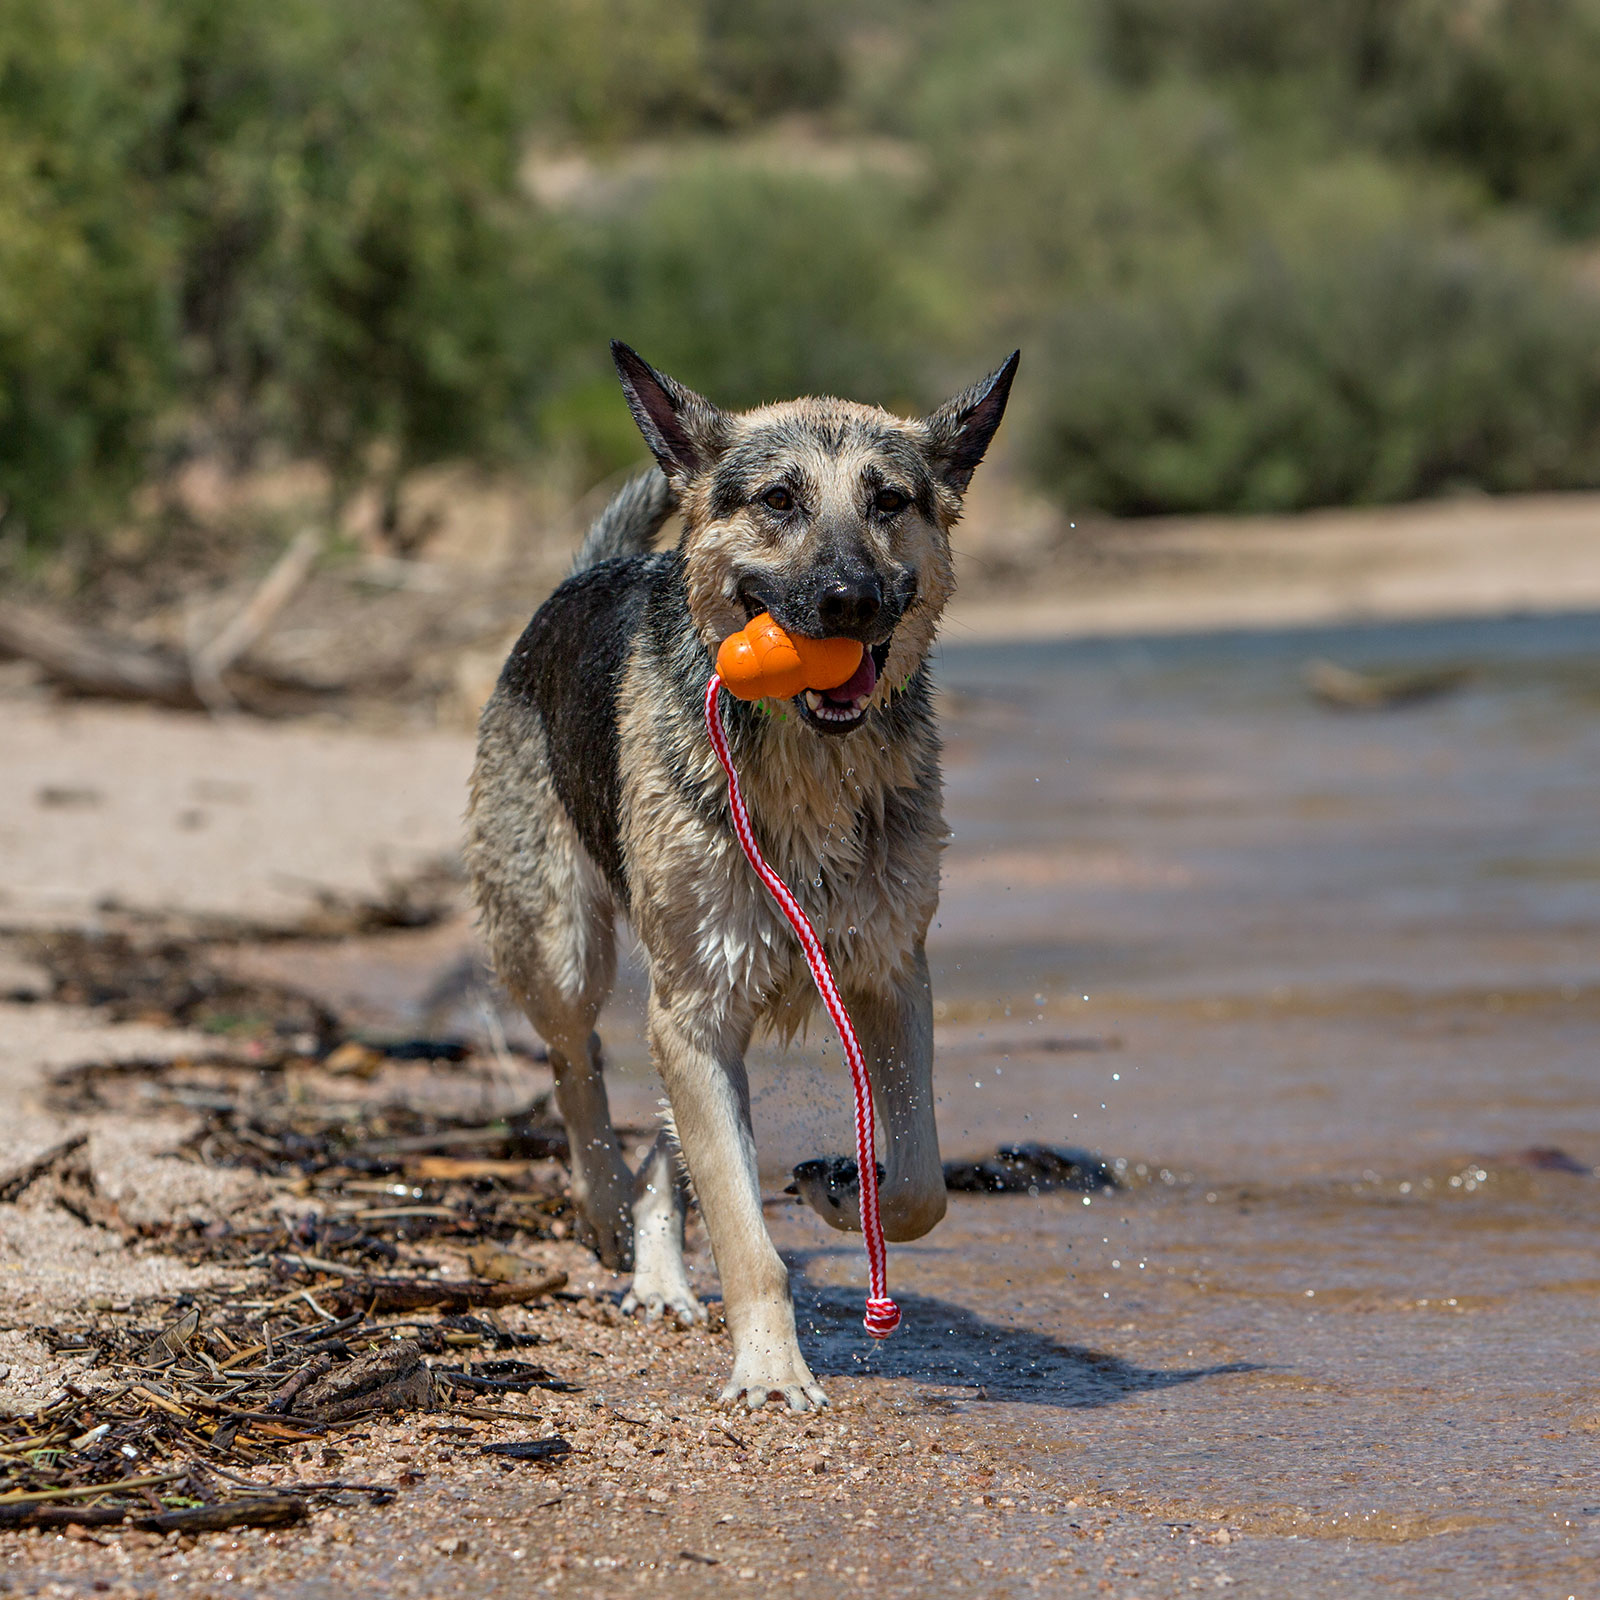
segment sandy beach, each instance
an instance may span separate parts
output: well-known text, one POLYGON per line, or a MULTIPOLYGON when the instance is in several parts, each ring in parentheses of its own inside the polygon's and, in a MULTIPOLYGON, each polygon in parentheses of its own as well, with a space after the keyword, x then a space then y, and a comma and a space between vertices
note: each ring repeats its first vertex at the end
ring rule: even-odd
MULTIPOLYGON (((771 1225, 795 1277, 806 1342, 834 1406, 817 1418, 727 1415, 708 1399, 728 1358, 723 1330, 649 1329, 619 1316, 622 1283, 571 1240, 533 1232, 510 1246, 529 1270, 566 1272, 567 1289, 500 1314, 575 1391, 508 1396, 497 1418, 414 1412, 288 1448, 251 1472, 260 1483, 381 1482, 393 1498, 323 1497, 298 1527, 177 1536, 77 1527, 0 1534, 9 1593, 46 1595, 627 1594, 785 1593, 830 1584, 895 1595, 1586 1594, 1597 1575, 1594 1221, 1600 1128, 1592 1071, 1600 1012, 1592 796, 1600 749, 1600 498, 1572 496, 1275 519, 1161 523, 1049 545, 1027 577, 982 566, 1002 543, 1005 503, 974 504, 967 597, 950 612, 940 661, 953 837, 934 942, 944 1153, 974 1158, 1021 1139, 1092 1148, 1120 1165, 1114 1191, 953 1197, 950 1218, 929 1239, 890 1253, 906 1326, 881 1350, 859 1335, 860 1252, 780 1194, 790 1164, 846 1145, 846 1090, 826 1041, 752 1058, 771 1225), (1437 691, 1366 714, 1329 707, 1307 689, 1310 661, 1395 680, 1433 673, 1437 691), (551 1465, 509 1462, 484 1446, 558 1433, 573 1449, 551 1465)), ((170 940, 246 981, 302 996, 351 1030, 502 1038, 458 1067, 386 1061, 354 1084, 303 1073, 304 1093, 508 1113, 549 1087, 531 1031, 487 1000, 452 865, 472 748, 467 731, 238 720, 60 700, 17 671, 0 697, 1 1181, 82 1135, 83 1180, 118 1222, 84 1220, 49 1172, 0 1203, 0 1411, 19 1414, 105 1380, 89 1354, 56 1351, 45 1331, 142 1326, 261 1281, 261 1267, 187 1257, 162 1232, 315 1208, 315 1190, 194 1154, 205 1087, 184 1067, 245 1037, 70 987, 54 938, 170 940)), ((659 1094, 639 1037, 639 974, 629 966, 605 1029, 619 1119, 648 1126, 659 1094)), ((464 1246, 397 1231, 401 1258, 466 1273, 464 1246)), ((697 1288, 715 1297, 713 1266, 697 1223, 690 1232, 697 1288)))

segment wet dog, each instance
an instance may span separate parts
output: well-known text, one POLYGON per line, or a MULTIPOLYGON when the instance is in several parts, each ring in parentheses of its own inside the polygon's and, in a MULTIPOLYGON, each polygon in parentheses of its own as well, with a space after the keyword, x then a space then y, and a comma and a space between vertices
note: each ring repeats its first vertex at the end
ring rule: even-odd
MULTIPOLYGON (((744 859, 732 830, 726 782, 702 723, 702 700, 720 641, 765 610, 792 634, 858 639, 866 648, 857 676, 837 689, 762 708, 724 698, 731 745, 762 847, 822 933, 866 1054, 887 1148, 880 1209, 888 1239, 916 1239, 937 1224, 946 1206, 933 1105, 931 997, 923 942, 936 905, 945 823, 927 657, 954 581, 949 534, 1005 407, 1019 357, 920 421, 833 399, 806 399, 726 413, 617 344, 612 349, 629 407, 660 468, 629 482, 595 522, 570 575, 536 614, 514 649, 482 717, 469 813, 468 866, 496 971, 547 1043, 572 1154, 573 1197, 602 1262, 635 1273, 624 1309, 703 1320, 681 1260, 687 1175, 710 1233, 735 1359, 722 1399, 755 1407, 776 1399, 801 1412, 827 1403, 799 1348, 787 1276, 763 1222, 743 1053, 758 1027, 792 1038, 816 1000, 798 943, 744 859), (627 1170, 611 1123, 594 1025, 614 980, 616 916, 629 918, 648 960, 650 1050, 670 1100, 670 1121, 636 1176, 627 1170), (675 511, 684 525, 675 549, 651 548, 675 511)), ((860 1228, 854 1185, 833 1184, 819 1211, 836 1228, 860 1228)))

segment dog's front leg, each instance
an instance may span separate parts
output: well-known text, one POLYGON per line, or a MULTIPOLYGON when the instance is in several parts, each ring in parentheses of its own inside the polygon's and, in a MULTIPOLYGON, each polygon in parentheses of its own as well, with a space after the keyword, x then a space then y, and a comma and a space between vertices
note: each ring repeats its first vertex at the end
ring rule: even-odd
MULTIPOLYGON (((886 1157, 880 1192, 880 1214, 885 1235, 891 1241, 915 1240, 930 1231, 946 1213, 946 1194, 936 1126, 932 1075, 933 1055, 932 1003, 925 952, 919 944, 904 978, 887 990, 852 984, 845 997, 866 1059, 886 1157)), ((796 1191, 832 1226, 843 1231, 860 1231, 860 1195, 855 1159, 834 1157, 809 1161, 796 1168, 796 1191)))
POLYGON ((923 1237, 945 1216, 947 1201, 936 1123, 933 1082, 933 1030, 931 990, 925 950, 919 943, 905 977, 886 993, 861 995, 854 1012, 883 1131, 886 1173, 880 1192, 880 1213, 886 1238, 901 1241, 923 1237))
POLYGON ((763 1218, 743 1050, 749 1030, 724 1017, 707 1016, 693 1004, 666 1005, 652 995, 649 1024, 652 1052, 672 1107, 678 1138, 707 1228, 723 1290, 725 1313, 733 1344, 735 1368, 720 1398, 756 1409, 775 1399, 798 1413, 828 1404, 799 1350, 787 1271, 767 1232, 763 1218))
POLYGON ((627 1315, 643 1310, 647 1322, 654 1323, 669 1313, 683 1326, 706 1322, 706 1313, 689 1284, 683 1258, 684 1232, 687 1204, 687 1190, 670 1129, 661 1129, 634 1181, 633 1227, 635 1268, 633 1281, 620 1309, 627 1315))

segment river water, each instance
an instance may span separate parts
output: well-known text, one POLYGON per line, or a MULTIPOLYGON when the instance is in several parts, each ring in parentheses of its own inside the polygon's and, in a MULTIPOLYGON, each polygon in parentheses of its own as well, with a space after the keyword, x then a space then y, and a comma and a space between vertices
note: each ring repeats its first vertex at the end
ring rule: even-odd
MULTIPOLYGON (((792 1207, 768 1213, 793 1264, 818 1374, 898 1408, 932 1410, 977 1447, 1033 1474, 1050 1516, 1017 1510, 1002 1537, 947 1518, 921 1535, 953 1592, 1006 1593, 1006 1558, 1057 1529, 1063 1502, 1124 1513, 1121 1546, 1148 1565, 1117 1592, 1167 1592, 1154 1564, 1187 1527, 1225 1523, 1233 1539, 1171 1580, 1264 1595, 1577 1596, 1600 1594, 1600 789, 1600 616, 1007 646, 948 644, 942 654, 952 846, 933 940, 941 1128, 946 1154, 975 1155, 1020 1138, 1089 1146, 1118 1161, 1125 1185, 1112 1195, 953 1196, 950 1217, 926 1241, 890 1248, 890 1280, 906 1311, 902 1331, 880 1349, 859 1336, 860 1245, 792 1207), (1326 709, 1308 694, 1303 669, 1318 656, 1361 670, 1467 669, 1465 682, 1437 699, 1369 714, 1326 709)), ((753 1062, 756 1116, 773 1189, 792 1160, 848 1146, 847 1095, 835 1054, 816 1043, 784 1062, 766 1051, 753 1062)), ((608 1027, 619 1112, 644 1117, 658 1094, 641 1054, 635 972, 608 1027)))
MULTIPOLYGON (((1128 1162, 1129 1185, 1114 1197, 956 1198, 949 1221, 925 1243, 892 1250, 893 1281, 912 1295, 904 1338, 870 1357, 885 1371, 985 1388, 991 1425, 1079 1490, 1169 1522, 1223 1514, 1242 1533, 1227 1574, 1267 1592, 1562 1596, 1600 1593, 1600 870, 1600 617, 946 650, 952 848, 934 949, 943 1138, 960 1152, 1023 1136, 1088 1145, 1128 1162), (1429 703, 1365 714, 1322 709, 1307 693, 1302 668, 1315 656, 1366 669, 1470 668, 1462 687, 1429 703)), ((816 1226, 791 1222, 814 1285, 859 1283, 860 1264, 816 1226)), ((834 1332, 839 1360, 860 1347, 834 1332)))

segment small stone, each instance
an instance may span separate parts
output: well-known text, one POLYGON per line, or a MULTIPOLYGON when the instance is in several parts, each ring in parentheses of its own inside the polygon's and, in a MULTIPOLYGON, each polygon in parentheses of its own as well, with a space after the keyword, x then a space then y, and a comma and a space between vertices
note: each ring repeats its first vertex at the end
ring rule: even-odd
POLYGON ((666 1503, 670 1497, 666 1491, 659 1488, 649 1488, 647 1492, 647 1498, 650 1502, 658 1504, 666 1503))
POLYGON ((467 1540, 459 1536, 451 1536, 435 1541, 434 1548, 442 1555, 451 1559, 460 1559, 468 1555, 470 1547, 467 1540))
POLYGON ((1234 1537, 1228 1529, 1222 1527, 1211 1536, 1211 1542, 1216 1545, 1226 1546, 1234 1542, 1234 1537))
POLYGON ((10 1376, 11 1370, 9 1365, 0 1364, 0 1382, 7 1380, 10 1376))
POLYGON ((799 1464, 804 1470, 817 1474, 825 1473, 827 1464, 826 1458, 820 1451, 805 1451, 798 1456, 799 1464))

